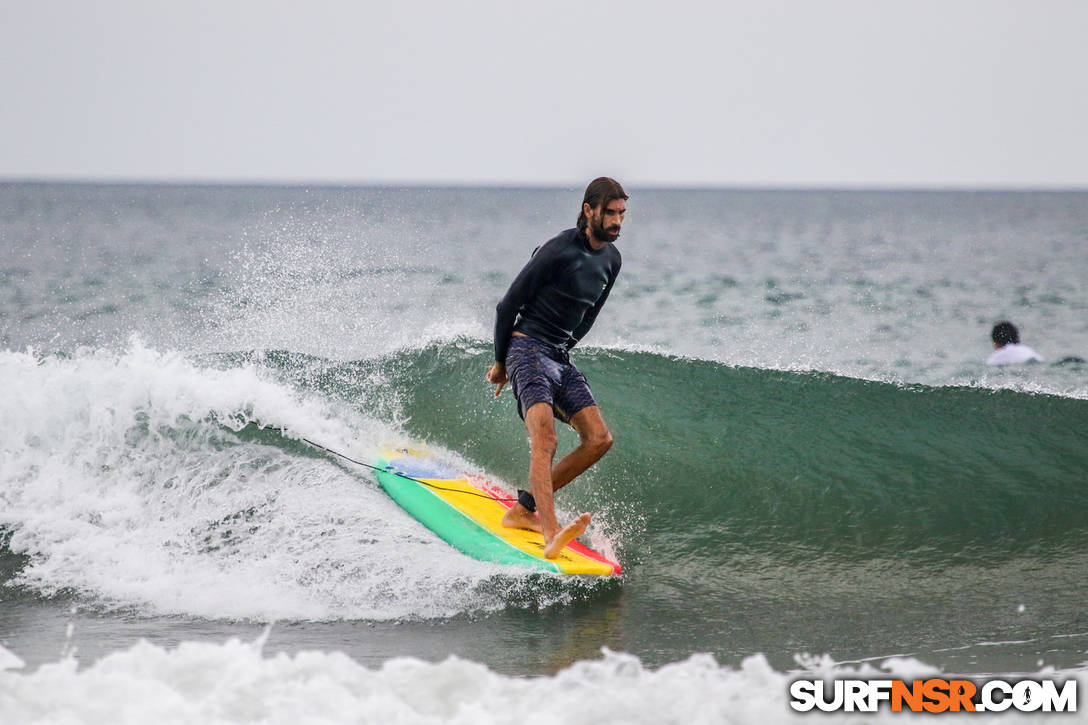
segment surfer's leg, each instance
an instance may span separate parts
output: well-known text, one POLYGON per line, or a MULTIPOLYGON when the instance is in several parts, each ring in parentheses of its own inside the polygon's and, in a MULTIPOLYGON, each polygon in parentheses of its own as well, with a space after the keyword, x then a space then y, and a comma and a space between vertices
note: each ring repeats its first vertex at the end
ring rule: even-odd
POLYGON ((560 489, 594 464, 609 450, 613 443, 613 438, 601 414, 598 406, 592 405, 581 410, 571 417, 570 424, 579 434, 581 441, 579 445, 556 464, 552 470, 553 491, 560 489))
MULTIPOLYGON (((550 405, 546 403, 536 403, 526 412, 525 421, 529 433, 531 446, 529 480, 536 503, 539 524, 545 540, 545 557, 554 559, 568 542, 583 533, 591 520, 591 514, 583 513, 570 524, 561 528, 554 511, 551 471, 557 445, 554 414, 550 405)), ((521 504, 515 504, 515 510, 521 504)))
POLYGON ((511 341, 511 346, 507 358, 507 367, 518 409, 519 416, 525 421, 531 443, 529 492, 519 492, 519 501, 505 512, 501 523, 506 527, 527 529, 542 533, 540 520, 535 513, 536 509, 532 493, 532 471, 538 457, 545 457, 547 470, 551 466, 556 444, 552 406, 554 393, 559 377, 558 364, 543 354, 542 344, 530 338, 515 336, 511 341))
POLYGON ((504 526, 515 528, 524 528, 543 533, 549 529, 553 534, 559 528, 554 513, 550 476, 551 469, 558 443, 555 431, 553 410, 550 403, 538 402, 529 406, 524 415, 525 423, 530 439, 530 458, 529 485, 536 503, 536 509, 539 517, 520 503, 515 503, 505 514, 502 521, 504 526), (542 524, 544 520, 551 524, 547 530, 542 524))
MULTIPOLYGON (((593 405, 582 409, 573 415, 569 422, 579 434, 581 441, 579 445, 556 464, 551 470, 552 489, 553 493, 570 482, 598 461, 609 450, 613 443, 613 438, 601 414, 598 406, 593 405)), ((504 515, 503 525, 515 528, 523 528, 541 532, 540 520, 527 508, 518 502, 504 515)), ((554 433, 554 421, 551 428, 554 433)), ((581 535, 580 531, 573 536, 581 535)))
POLYGON ((537 511, 543 532, 547 539, 555 535, 559 527, 554 511, 551 470, 558 443, 554 423, 554 416, 551 405, 542 402, 532 405, 526 413, 525 420, 530 439, 530 460, 529 483, 537 507, 537 511))
MULTIPOLYGON (((581 443, 558 463, 551 471, 552 492, 564 486, 599 460, 611 447, 613 440, 596 404, 582 409, 571 417, 570 423, 580 435, 581 443)), ((592 518, 591 513, 583 513, 573 522, 556 533, 554 537, 545 536, 545 558, 555 558, 567 543, 584 533, 592 518)))

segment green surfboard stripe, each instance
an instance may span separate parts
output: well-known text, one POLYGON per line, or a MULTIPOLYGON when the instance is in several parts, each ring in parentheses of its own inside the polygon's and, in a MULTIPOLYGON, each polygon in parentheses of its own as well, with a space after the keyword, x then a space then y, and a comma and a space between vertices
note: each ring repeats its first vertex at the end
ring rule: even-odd
MULTIPOLYGON (((560 571, 556 564, 534 557, 516 548, 479 525, 422 484, 384 471, 377 472, 379 482, 389 495, 404 509, 450 545, 469 556, 484 561, 556 572, 560 571)), ((384 469, 388 463, 381 461, 377 466, 384 469)))

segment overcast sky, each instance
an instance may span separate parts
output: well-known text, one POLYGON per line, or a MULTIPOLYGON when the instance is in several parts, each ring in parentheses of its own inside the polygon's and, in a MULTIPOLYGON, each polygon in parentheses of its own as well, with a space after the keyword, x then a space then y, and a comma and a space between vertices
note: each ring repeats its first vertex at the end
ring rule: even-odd
POLYGON ((749 0, 629 2, 530 0, 439 2, 220 0, 0 0, 0 178, 388 183, 581 184, 604 173, 634 185, 1087 187, 1088 176, 1088 0, 749 0))

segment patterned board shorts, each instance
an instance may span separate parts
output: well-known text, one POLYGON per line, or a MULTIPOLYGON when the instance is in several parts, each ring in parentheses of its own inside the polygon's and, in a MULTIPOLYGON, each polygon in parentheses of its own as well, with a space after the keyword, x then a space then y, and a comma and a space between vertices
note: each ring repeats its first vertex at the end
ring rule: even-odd
POLYGON ((556 418, 568 425, 573 416, 583 409, 596 404, 585 377, 571 362, 564 351, 529 337, 513 336, 511 340, 506 359, 506 368, 518 406, 518 412, 523 420, 528 409, 536 403, 545 402, 551 405, 556 418))

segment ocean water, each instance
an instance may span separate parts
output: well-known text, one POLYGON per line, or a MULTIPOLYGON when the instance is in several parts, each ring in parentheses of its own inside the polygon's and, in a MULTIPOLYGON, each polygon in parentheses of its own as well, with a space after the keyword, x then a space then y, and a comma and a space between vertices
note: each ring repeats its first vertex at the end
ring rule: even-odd
MULTIPOLYGON (((396 507, 365 469, 309 447, 303 437, 363 461, 384 443, 424 442, 450 462, 512 488, 524 484, 528 446, 509 391, 496 401, 485 383, 495 305, 534 247, 574 223, 581 189, 286 188, 0 184, 0 722, 545 722, 788 722, 787 686, 796 672, 1017 674, 1088 672, 1088 362, 1088 208, 1088 192, 631 190, 620 279, 596 326, 575 353, 617 438, 609 456, 558 496, 560 511, 596 513, 586 540, 624 563, 620 579, 562 578, 476 562, 453 551, 396 507), (1047 362, 1013 368, 986 368, 990 327, 1009 318, 1047 362)), ((574 447, 575 435, 561 430, 560 448, 574 447)))

